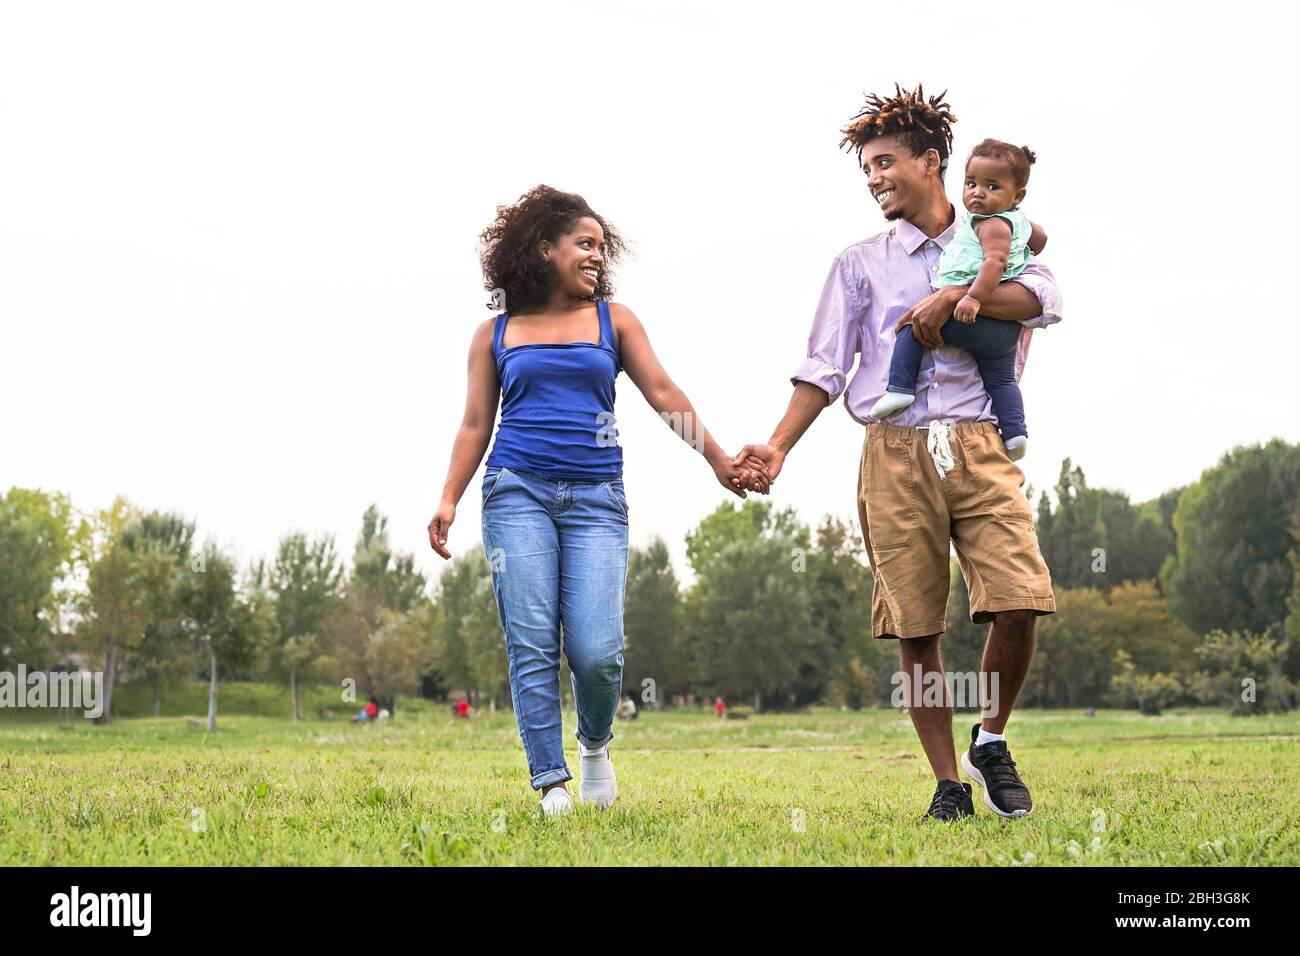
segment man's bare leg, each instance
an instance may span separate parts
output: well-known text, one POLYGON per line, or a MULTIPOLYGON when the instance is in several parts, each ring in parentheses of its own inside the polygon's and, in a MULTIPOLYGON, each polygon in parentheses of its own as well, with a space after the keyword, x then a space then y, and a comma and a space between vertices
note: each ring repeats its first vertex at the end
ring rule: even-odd
MULTIPOLYGON (((1032 611, 1009 611, 996 613, 986 644, 981 666, 991 683, 995 675, 997 682, 993 700, 986 701, 980 727, 989 734, 1001 734, 1008 722, 1032 660, 1034 646, 1035 616, 1032 611)), ((1029 790, 1021 778, 1005 741, 991 741, 977 746, 976 730, 972 728, 972 746, 961 755, 964 769, 981 788, 985 805, 1003 817, 1018 818, 1031 813, 1033 802, 1029 790)))
POLYGON ((928 637, 900 639, 900 661, 905 676, 904 687, 904 701, 916 732, 937 779, 958 781, 957 761, 952 732, 952 711, 939 646, 940 636, 936 634, 928 637), (927 675, 936 671, 944 688, 942 707, 922 707, 922 701, 912 701, 915 666, 918 662, 922 668, 921 687, 925 688, 931 679, 927 675))
POLYGON ((1029 670, 1035 647, 1035 629, 1036 615, 1028 610, 996 612, 985 646, 981 667, 992 687, 992 675, 997 675, 995 708, 991 710, 986 704, 981 725, 986 732, 999 734, 1003 733, 1029 670))

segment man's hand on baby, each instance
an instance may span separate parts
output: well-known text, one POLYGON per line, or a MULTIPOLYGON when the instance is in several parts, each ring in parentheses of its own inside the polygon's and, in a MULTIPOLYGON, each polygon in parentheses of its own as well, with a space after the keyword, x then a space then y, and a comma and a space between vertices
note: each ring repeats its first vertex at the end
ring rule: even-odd
POLYGON ((974 322, 980 310, 980 302, 967 294, 958 302, 954 309, 953 315, 958 321, 969 324, 974 322))

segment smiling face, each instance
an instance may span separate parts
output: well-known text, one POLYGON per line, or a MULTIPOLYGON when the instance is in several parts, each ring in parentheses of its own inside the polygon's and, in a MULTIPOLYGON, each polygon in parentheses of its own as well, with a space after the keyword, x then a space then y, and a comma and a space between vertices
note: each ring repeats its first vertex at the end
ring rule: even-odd
POLYGON ((861 153, 863 171, 868 175, 868 187, 873 197, 877 201, 886 220, 908 219, 921 213, 933 199, 934 191, 942 192, 942 182, 939 175, 940 159, 937 149, 927 149, 918 157, 896 135, 874 137, 863 146, 861 153))
POLYGON ((1018 187, 1012 167, 1007 161, 995 157, 975 156, 968 161, 964 178, 963 203, 969 212, 984 215, 1008 211, 1023 201, 1026 190, 1022 187, 1018 187))
POLYGON ((592 217, 580 217, 570 230, 553 243, 544 240, 540 247, 541 254, 555 268, 557 285, 568 295, 577 298, 591 298, 595 292, 600 273, 604 266, 603 250, 605 245, 605 236, 600 224, 592 217))

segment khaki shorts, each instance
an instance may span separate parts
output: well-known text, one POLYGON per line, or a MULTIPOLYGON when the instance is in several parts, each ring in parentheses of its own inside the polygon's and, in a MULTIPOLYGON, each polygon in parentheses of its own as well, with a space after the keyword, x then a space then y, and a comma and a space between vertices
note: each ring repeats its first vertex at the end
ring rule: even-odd
POLYGON ((1028 609, 1042 615, 1056 611, 1050 575, 1039 548, 1028 501, 1020 490, 1025 476, 1007 457, 998 431, 992 422, 952 424, 949 446, 957 463, 942 481, 926 445, 930 430, 873 423, 867 426, 858 482, 859 515, 874 579, 871 632, 878 638, 907 638, 934 635, 944 631, 950 578, 950 538, 970 595, 971 620, 976 623, 989 623, 997 611, 1028 609))

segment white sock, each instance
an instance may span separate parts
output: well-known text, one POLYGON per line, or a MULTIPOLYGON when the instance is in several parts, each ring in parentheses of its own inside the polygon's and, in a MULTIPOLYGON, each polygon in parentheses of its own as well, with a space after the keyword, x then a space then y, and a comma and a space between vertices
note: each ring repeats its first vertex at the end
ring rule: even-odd
POLYGON ((915 394, 887 392, 875 404, 869 412, 869 417, 879 419, 888 417, 909 406, 915 402, 915 394))
POLYGON ((994 734, 987 731, 981 727, 978 734, 975 744, 978 747, 990 742, 997 741, 1005 742, 1005 734, 994 734))

